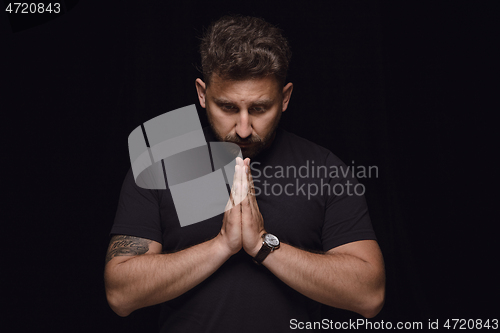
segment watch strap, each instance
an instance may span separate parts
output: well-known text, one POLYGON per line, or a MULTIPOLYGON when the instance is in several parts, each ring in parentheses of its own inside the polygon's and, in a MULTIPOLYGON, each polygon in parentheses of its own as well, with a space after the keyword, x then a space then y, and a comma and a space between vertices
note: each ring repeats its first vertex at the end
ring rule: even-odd
POLYGON ((253 259, 257 264, 261 264, 264 260, 271 252, 271 248, 263 241, 262 243, 262 247, 261 248, 257 254, 253 259))

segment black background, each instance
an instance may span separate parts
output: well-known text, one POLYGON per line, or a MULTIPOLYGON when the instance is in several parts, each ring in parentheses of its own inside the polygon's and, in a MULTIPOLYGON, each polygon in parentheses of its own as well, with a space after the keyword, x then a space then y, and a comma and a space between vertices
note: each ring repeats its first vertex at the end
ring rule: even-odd
MULTIPOLYGON (((196 99, 194 81, 198 76, 198 39, 204 27, 227 12, 259 16, 281 27, 291 44, 293 55, 288 79, 295 84, 290 106, 282 118, 282 127, 331 150, 347 164, 378 166, 379 178, 363 179, 372 219, 386 263, 387 287, 385 308, 372 321, 423 321, 452 318, 498 319, 498 251, 495 245, 499 219, 493 209, 497 196, 495 183, 498 147, 495 132, 486 125, 496 122, 492 114, 498 113, 498 82, 496 71, 499 12, 496 2, 323 1, 218 3, 192 0, 180 2, 154 1, 66 1, 67 12, 46 23, 23 29, 32 19, 27 15, 14 27, 2 8, 1 34, 2 194, 2 227, 6 250, 2 260, 2 275, 6 277, 2 302, 8 306, 7 318, 14 321, 13 331, 92 332, 155 332, 157 325, 157 307, 142 309, 123 319, 115 315, 106 304, 103 280, 104 258, 122 181, 130 165, 127 142, 128 134, 143 122, 171 110, 196 103, 204 126, 207 120, 196 99)), ((336 321, 361 318, 358 314, 329 308, 323 316, 336 321)))

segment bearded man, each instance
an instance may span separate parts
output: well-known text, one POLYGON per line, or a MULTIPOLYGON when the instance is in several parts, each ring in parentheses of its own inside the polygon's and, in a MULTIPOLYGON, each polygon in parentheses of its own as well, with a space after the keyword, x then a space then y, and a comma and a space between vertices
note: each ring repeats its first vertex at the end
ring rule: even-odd
POLYGON ((364 196, 347 192, 345 186, 359 184, 349 174, 341 176, 321 172, 315 177, 301 177, 296 173, 279 176, 269 170, 290 170, 307 164, 329 168, 346 166, 328 150, 279 127, 280 115, 288 108, 294 84, 285 82, 291 53, 287 41, 276 27, 259 18, 235 16, 226 16, 213 23, 203 37, 200 49, 203 78, 196 79, 195 84, 200 106, 206 110, 210 126, 204 129, 207 141, 222 141, 235 143, 240 147, 244 159, 237 158, 228 210, 220 215, 186 227, 180 227, 169 190, 147 190, 137 186, 130 171, 124 181, 105 266, 106 296, 111 307, 119 316, 126 316, 137 309, 161 303, 160 332, 285 332, 298 328, 298 323, 312 323, 315 329, 321 321, 321 305, 325 305, 350 310, 369 318, 375 316, 382 308, 385 291, 385 277, 383 259, 371 223, 364 196), (316 188, 314 196, 303 190, 316 188))

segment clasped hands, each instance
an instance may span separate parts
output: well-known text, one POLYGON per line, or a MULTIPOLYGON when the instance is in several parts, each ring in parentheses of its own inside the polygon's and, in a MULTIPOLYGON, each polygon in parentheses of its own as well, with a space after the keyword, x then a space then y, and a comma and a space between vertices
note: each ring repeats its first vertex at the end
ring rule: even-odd
POLYGON ((231 255, 237 253, 242 247, 250 256, 255 257, 262 245, 262 236, 265 232, 263 218, 259 210, 255 195, 255 190, 253 184, 253 179, 250 170, 250 158, 243 160, 239 157, 237 157, 230 197, 226 206, 221 230, 219 234, 224 245, 231 255))

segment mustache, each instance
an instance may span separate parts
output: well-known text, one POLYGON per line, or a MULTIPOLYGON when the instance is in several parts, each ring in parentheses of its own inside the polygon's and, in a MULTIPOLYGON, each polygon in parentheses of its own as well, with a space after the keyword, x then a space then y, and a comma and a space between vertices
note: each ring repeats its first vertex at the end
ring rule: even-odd
POLYGON ((257 143, 261 143, 262 141, 262 139, 260 137, 256 136, 252 136, 251 138, 243 140, 236 136, 230 135, 229 135, 225 137, 224 141, 238 144, 239 143, 244 144, 257 143))

